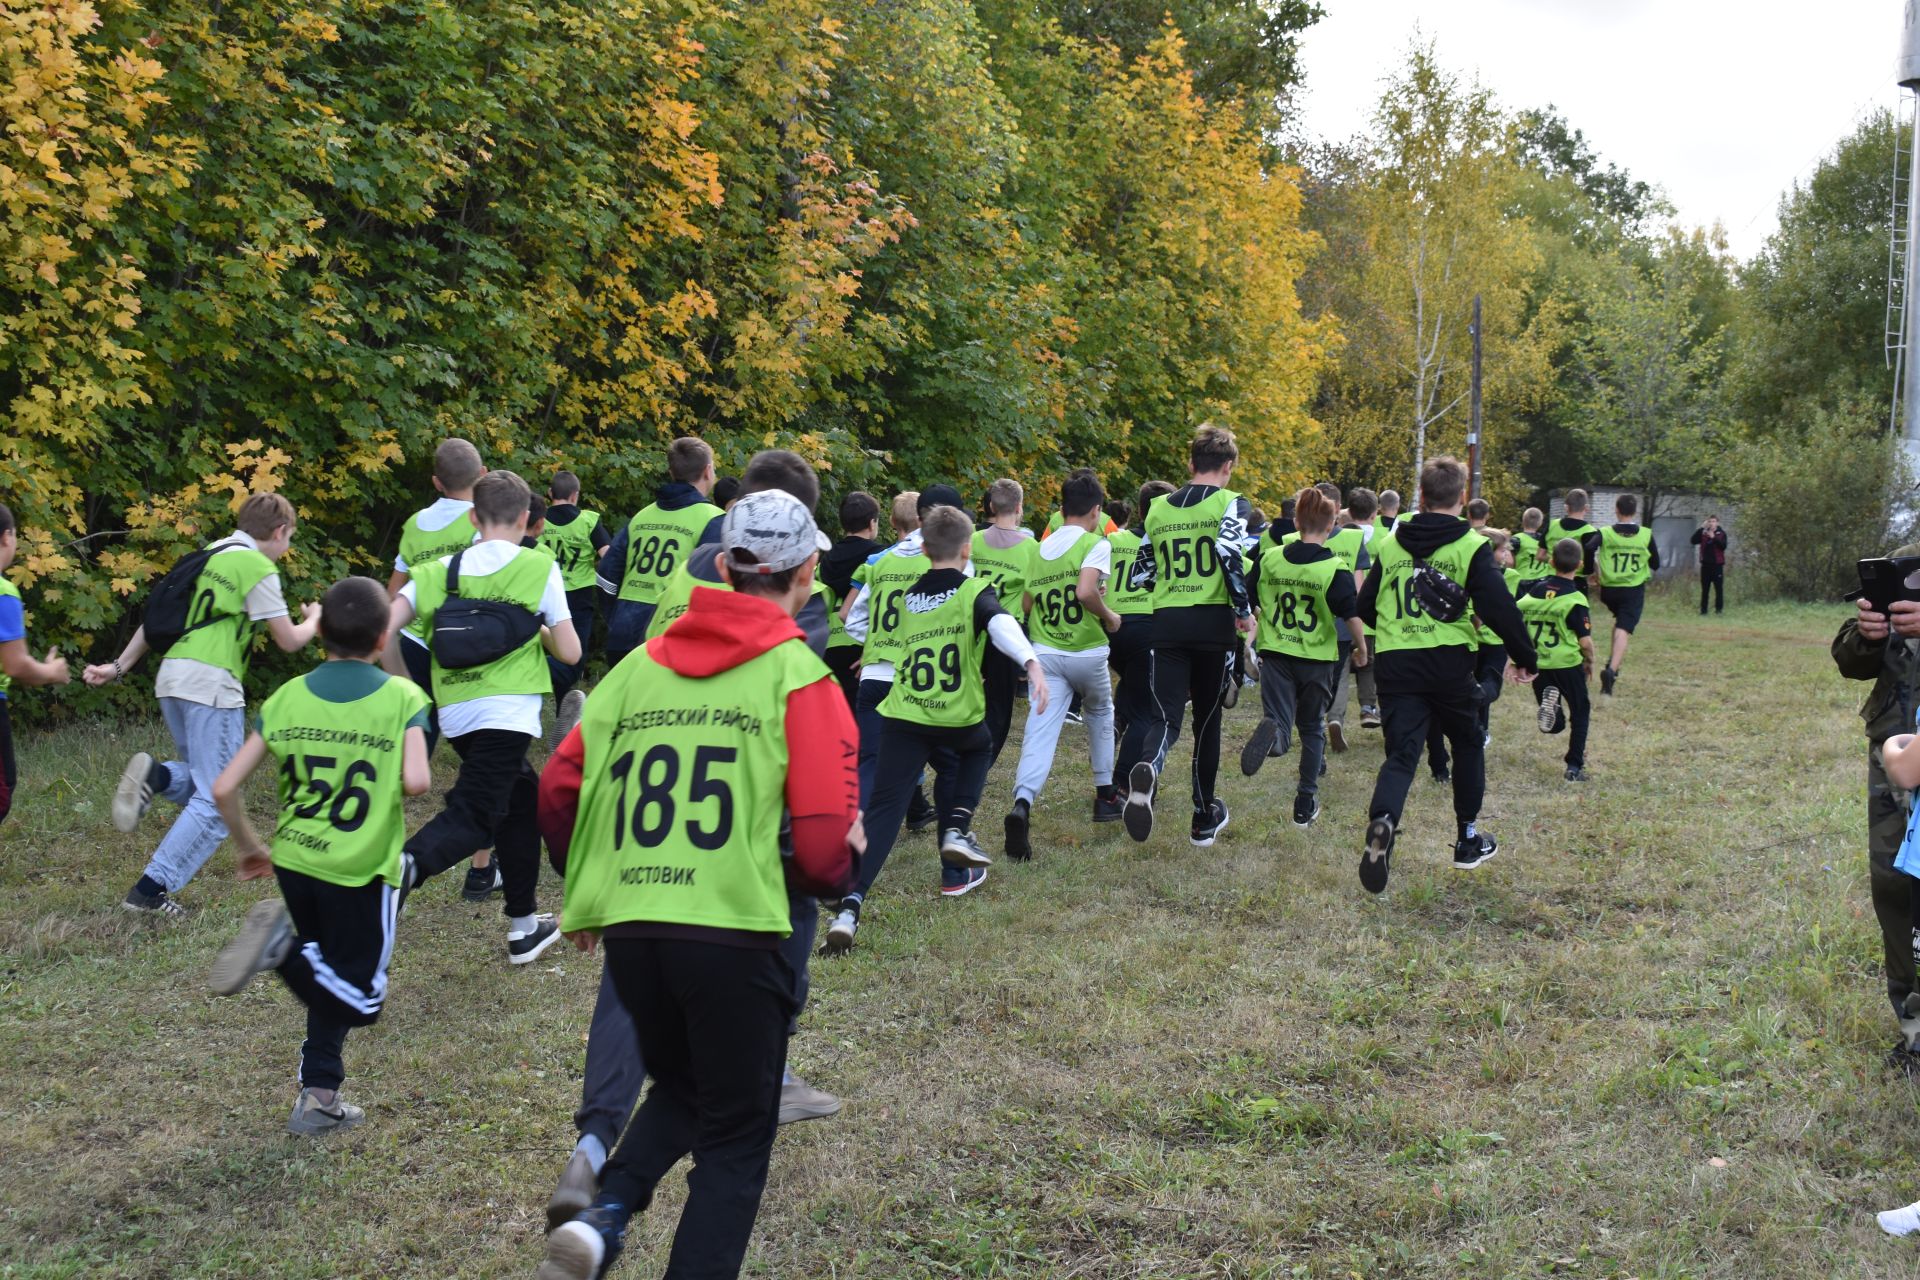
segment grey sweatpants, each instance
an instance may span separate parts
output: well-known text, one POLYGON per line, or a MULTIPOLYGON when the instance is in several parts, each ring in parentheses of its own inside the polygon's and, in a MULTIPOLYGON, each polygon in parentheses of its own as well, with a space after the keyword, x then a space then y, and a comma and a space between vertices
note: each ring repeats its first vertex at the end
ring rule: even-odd
POLYGON ((1112 785, 1115 755, 1113 700, 1107 651, 1101 650, 1071 654, 1040 651, 1037 656, 1048 687, 1048 707, 1044 714, 1029 709, 1016 776, 1015 800, 1035 801, 1046 783, 1073 694, 1080 695, 1094 782, 1098 788, 1112 785))
POLYGON ((1340 653, 1326 718, 1328 722, 1344 724, 1344 716, 1350 683, 1356 688, 1360 705, 1364 707, 1378 707, 1379 702, 1372 665, 1354 671, 1351 664, 1352 644, 1343 641, 1340 646, 1340 653))

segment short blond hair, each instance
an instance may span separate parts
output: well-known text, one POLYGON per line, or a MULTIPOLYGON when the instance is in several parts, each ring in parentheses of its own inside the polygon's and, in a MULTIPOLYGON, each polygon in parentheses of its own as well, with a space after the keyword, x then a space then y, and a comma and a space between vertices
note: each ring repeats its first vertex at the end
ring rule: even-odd
POLYGON ((283 526, 291 527, 297 522, 295 511, 290 501, 282 494, 271 492, 251 494, 243 503, 237 513, 236 526, 240 531, 257 540, 269 540, 283 526))
POLYGON ((918 509, 919 491, 908 490, 898 494, 892 501, 890 512, 891 525, 896 533, 911 532, 919 528, 921 523, 918 509))
POLYGON ((988 512, 995 517, 1014 514, 1024 507, 1024 491, 1019 482, 1010 478, 1000 478, 992 482, 987 488, 986 495, 988 512))

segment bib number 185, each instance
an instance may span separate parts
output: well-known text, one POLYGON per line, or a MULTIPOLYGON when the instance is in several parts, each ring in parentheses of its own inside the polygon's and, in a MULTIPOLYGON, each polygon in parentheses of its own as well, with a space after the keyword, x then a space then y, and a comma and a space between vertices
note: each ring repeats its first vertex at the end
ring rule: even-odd
POLYGON ((681 751, 669 744, 655 744, 636 760, 636 753, 630 750, 612 761, 608 777, 620 787, 615 815, 614 846, 620 850, 629 838, 643 848, 657 847, 667 839, 683 806, 689 813, 683 824, 685 838, 696 848, 709 853, 723 848, 731 838, 734 819, 734 798, 730 779, 715 772, 737 762, 737 748, 701 746, 694 749, 691 770, 683 789, 681 751))

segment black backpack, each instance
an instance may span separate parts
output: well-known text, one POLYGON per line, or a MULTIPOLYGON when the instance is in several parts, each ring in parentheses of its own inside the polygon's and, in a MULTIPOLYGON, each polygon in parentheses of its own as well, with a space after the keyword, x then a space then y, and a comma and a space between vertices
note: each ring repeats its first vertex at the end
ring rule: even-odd
POLYGON ((192 552, 178 560, 150 589, 142 624, 148 647, 162 657, 187 634, 223 620, 226 615, 216 615, 208 608, 204 617, 194 620, 199 577, 209 559, 219 550, 244 544, 234 541, 226 541, 192 552))
POLYGON ((538 635, 542 624, 539 614, 520 605, 499 601, 466 599, 459 596, 459 572, 464 550, 452 556, 447 575, 447 599, 434 614, 431 629, 431 649, 434 657, 443 670, 465 670, 495 662, 510 655, 538 635))

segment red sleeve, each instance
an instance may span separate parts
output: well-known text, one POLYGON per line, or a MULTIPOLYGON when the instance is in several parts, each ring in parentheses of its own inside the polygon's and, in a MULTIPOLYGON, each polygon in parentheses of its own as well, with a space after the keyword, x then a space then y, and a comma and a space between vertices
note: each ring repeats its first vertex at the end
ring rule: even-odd
POLYGON ((831 676, 823 678, 788 695, 786 730, 789 759, 785 801, 790 814, 793 857, 788 880, 799 891, 823 897, 839 896, 851 887, 858 866, 846 839, 858 813, 858 733, 841 687, 831 676))
POLYGON ((564 875, 572 835, 576 819, 584 766, 584 744, 577 725, 549 758, 540 776, 537 801, 537 823, 546 844, 550 864, 557 873, 564 875))

